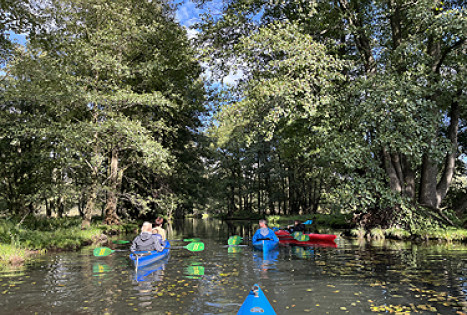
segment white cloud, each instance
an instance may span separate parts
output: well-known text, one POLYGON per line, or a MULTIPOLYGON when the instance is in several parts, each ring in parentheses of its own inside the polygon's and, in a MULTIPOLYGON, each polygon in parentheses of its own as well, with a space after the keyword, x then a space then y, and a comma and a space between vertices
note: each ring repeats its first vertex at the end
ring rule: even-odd
POLYGON ((197 37, 199 33, 200 32, 194 29, 186 28, 187 33, 188 37, 188 39, 192 39, 197 37))

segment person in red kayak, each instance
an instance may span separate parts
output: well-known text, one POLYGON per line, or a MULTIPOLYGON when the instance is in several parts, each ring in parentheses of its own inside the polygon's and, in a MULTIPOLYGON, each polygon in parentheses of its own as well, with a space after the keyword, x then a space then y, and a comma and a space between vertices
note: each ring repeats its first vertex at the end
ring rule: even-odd
POLYGON ((288 225, 287 230, 291 235, 294 232, 304 232, 306 227, 305 226, 300 220, 296 220, 295 219, 293 227, 292 225, 288 225))
POLYGON ((163 251, 164 247, 159 238, 152 234, 152 224, 149 222, 144 222, 141 229, 141 233, 134 239, 130 248, 131 252, 138 251, 163 251))
POLYGON ((253 244, 254 243, 261 240, 266 240, 268 239, 273 240, 278 242, 279 240, 277 236, 275 235, 274 231, 267 227, 267 221, 263 219, 262 219, 260 220, 259 221, 259 227, 260 227, 255 233, 252 239, 253 244))

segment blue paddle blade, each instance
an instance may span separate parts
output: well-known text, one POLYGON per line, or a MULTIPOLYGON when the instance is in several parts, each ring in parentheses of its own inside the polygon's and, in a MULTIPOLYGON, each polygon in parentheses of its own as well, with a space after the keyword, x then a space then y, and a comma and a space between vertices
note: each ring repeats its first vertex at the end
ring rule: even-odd
POLYGON ((313 220, 310 219, 306 221, 302 224, 308 225, 312 224, 313 220))
POLYGON ((281 230, 277 227, 272 227, 272 230, 275 232, 281 230))

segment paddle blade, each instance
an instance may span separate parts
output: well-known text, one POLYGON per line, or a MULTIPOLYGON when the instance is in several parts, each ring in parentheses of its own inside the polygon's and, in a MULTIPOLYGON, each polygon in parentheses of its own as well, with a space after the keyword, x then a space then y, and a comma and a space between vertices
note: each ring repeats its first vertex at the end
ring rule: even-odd
POLYGON ((200 241, 200 238, 189 238, 187 239, 183 239, 183 241, 188 242, 196 242, 200 241))
POLYGON ((309 239, 310 239, 308 235, 302 234, 300 235, 296 235, 298 236, 294 237, 295 240, 300 241, 309 241, 309 239))
POLYGON ((313 220, 309 219, 308 220, 303 223, 303 224, 308 225, 312 224, 313 220))
POLYGON ((93 255, 99 257, 107 256, 111 254, 114 251, 109 248, 105 247, 98 247, 93 250, 93 255))
POLYGON ((272 227, 272 230, 275 232, 281 230, 277 227, 272 227))
POLYGON ((202 242, 193 242, 189 244, 188 245, 183 247, 184 248, 190 251, 195 252, 203 251, 204 249, 204 243, 202 242))
POLYGON ((131 242, 127 240, 115 240, 113 241, 112 242, 112 243, 117 244, 127 244, 131 242))
POLYGON ((242 240, 243 239, 239 236, 233 236, 228 239, 228 245, 237 245, 241 244, 242 240))
POLYGON ((299 237, 301 235, 303 235, 303 233, 298 231, 297 232, 293 232, 292 235, 294 238, 299 237))

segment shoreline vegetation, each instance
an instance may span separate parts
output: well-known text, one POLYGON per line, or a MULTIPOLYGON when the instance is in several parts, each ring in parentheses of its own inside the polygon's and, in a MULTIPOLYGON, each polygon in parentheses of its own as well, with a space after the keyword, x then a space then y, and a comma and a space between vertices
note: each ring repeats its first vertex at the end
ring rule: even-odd
MULTIPOLYGON (((92 225, 86 229, 81 228, 82 219, 79 217, 47 218, 40 216, 30 215, 22 220, 16 217, 0 218, 0 269, 9 266, 20 266, 33 257, 51 251, 73 251, 87 245, 107 243, 107 235, 115 235, 132 233, 138 230, 138 223, 123 222, 119 225, 105 225, 100 218, 94 219, 92 225)), ((314 214, 310 215, 265 215, 270 226, 283 227, 293 223, 296 219, 304 221, 309 219, 313 220, 313 224, 308 226, 309 231, 315 233, 329 233, 336 230, 341 230, 340 236, 347 238, 364 239, 369 241, 386 239, 417 242, 426 242, 430 241, 447 242, 457 241, 466 243, 467 237, 467 229, 434 225, 430 228, 414 228, 410 230, 396 227, 386 228, 376 227, 368 229, 356 225, 354 221, 354 214, 314 214)), ((228 218, 222 216, 209 214, 195 215, 188 215, 184 218, 200 218, 204 219, 213 218, 232 221, 241 220, 256 220, 262 217, 255 214, 249 216, 245 213, 228 218)))
MULTIPOLYGON (((467 229, 454 226, 446 226, 434 221, 430 222, 426 225, 418 224, 414 224, 407 228, 397 227, 382 228, 378 226, 371 228, 367 228, 359 226, 355 223, 355 214, 322 214, 300 215, 264 215, 270 226, 274 226, 281 227, 292 224, 294 220, 300 220, 303 222, 309 219, 313 220, 313 225, 307 227, 314 233, 327 233, 333 230, 342 230, 341 236, 351 238, 371 240, 382 240, 386 239, 418 242, 429 241, 450 242, 452 241, 467 242, 467 229)), ((254 220, 261 219, 263 216, 257 215, 249 216, 245 214, 228 218, 221 216, 210 215, 192 216, 201 218, 213 217, 230 220, 254 220)))
POLYGON ((104 243, 107 242, 107 235, 113 235, 132 232, 137 229, 137 225, 130 223, 124 223, 120 225, 107 225, 101 224, 102 220, 96 220, 88 229, 81 229, 82 218, 78 217, 54 218, 45 218, 38 216, 30 215, 23 221, 13 217, 0 219, 0 268, 7 266, 18 266, 36 255, 45 253, 51 251, 68 251, 77 250, 82 247, 87 245, 104 243))

